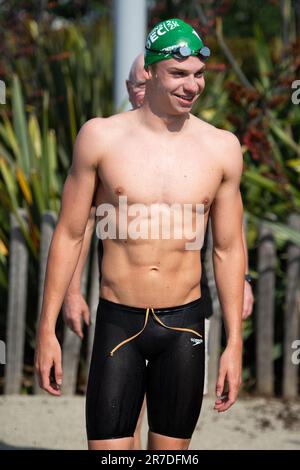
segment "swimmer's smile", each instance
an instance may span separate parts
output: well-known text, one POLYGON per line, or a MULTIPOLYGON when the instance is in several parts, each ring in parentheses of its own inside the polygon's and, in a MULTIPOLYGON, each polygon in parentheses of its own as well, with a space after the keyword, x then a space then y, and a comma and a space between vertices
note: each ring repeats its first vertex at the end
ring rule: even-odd
POLYGON ((195 98, 195 95, 191 96, 182 95, 176 94, 173 95, 181 102, 181 103, 191 105, 194 103, 196 97, 197 100, 197 95, 195 98))

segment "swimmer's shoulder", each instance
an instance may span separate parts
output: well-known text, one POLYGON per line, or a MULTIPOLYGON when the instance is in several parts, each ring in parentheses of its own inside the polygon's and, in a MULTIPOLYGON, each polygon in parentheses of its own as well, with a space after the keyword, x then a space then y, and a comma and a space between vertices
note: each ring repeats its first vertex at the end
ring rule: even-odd
POLYGON ((80 133, 84 133, 87 136, 91 136, 98 135, 102 137, 109 137, 111 133, 116 133, 122 126, 122 122, 125 126, 129 112, 124 113, 116 114, 109 117, 96 117, 86 121, 84 125, 80 128, 80 133))
POLYGON ((96 117, 86 121, 80 130, 77 137, 77 141, 79 141, 91 148, 91 150, 96 149, 99 153, 105 152, 110 145, 121 137, 129 126, 128 123, 130 112, 126 112, 107 117, 96 117))
POLYGON ((228 161, 229 165, 234 162, 240 164, 242 157, 241 146, 239 140, 233 132, 219 128, 203 120, 193 116, 193 122, 195 131, 199 137, 199 143, 204 143, 211 149, 213 154, 217 157, 219 156, 224 164, 228 161))

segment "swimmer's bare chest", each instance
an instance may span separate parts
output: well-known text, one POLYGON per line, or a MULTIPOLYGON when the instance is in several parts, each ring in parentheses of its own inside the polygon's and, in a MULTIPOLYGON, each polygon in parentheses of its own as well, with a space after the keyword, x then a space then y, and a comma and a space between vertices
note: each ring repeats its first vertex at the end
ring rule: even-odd
POLYGON ((205 213, 209 212, 210 207, 222 178, 221 171, 211 153, 207 148, 201 148, 201 144, 197 146, 195 142, 190 143, 184 139, 171 142, 164 140, 155 142, 129 138, 128 141, 124 141, 118 146, 112 147, 110 153, 104 156, 100 163, 98 171, 99 181, 95 197, 95 206, 104 202, 109 203, 117 207, 119 203, 119 196, 126 196, 128 205, 138 203, 148 206, 152 204, 203 204, 205 213))
MULTIPOLYGON (((99 182, 94 202, 97 208, 103 203, 110 204, 118 211, 121 196, 126 197, 127 206, 138 204, 146 208, 176 204, 182 208, 188 204, 195 214, 196 204, 202 205, 204 213, 204 224, 206 224, 210 208, 222 178, 222 172, 208 146, 201 145, 201 139, 193 138, 165 138, 159 139, 142 134, 138 136, 131 135, 111 144, 108 153, 102 158, 98 168, 99 182)), ((186 251, 186 239, 135 239, 128 236, 125 240, 103 240, 104 252, 102 267, 101 295, 111 300, 131 305, 142 305, 147 303, 165 305, 184 303, 199 297, 201 270, 199 251, 186 251)), ((151 214, 145 217, 151 220, 151 214)))

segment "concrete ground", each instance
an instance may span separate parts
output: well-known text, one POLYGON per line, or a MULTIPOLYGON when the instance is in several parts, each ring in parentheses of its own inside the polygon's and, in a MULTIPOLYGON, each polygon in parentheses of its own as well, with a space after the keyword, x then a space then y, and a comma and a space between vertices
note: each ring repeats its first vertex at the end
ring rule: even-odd
MULTIPOLYGON (((192 440, 190 448, 195 450, 234 449, 300 449, 300 402, 285 402, 273 399, 254 398, 240 399, 227 413, 217 414, 213 409, 213 399, 205 397, 199 421, 192 440)), ((84 406, 84 398, 79 396, 58 398, 47 396, 22 396, 0 396, 0 449, 86 449, 84 406)), ((147 423, 144 419, 142 439, 146 443, 147 423)))

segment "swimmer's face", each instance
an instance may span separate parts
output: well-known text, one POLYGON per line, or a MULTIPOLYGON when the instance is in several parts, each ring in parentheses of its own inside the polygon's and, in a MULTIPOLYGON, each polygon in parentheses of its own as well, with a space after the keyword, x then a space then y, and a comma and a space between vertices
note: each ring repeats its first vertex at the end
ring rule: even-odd
POLYGON ((204 89, 205 85, 204 75, 205 65, 198 57, 191 56, 186 59, 181 60, 177 59, 169 59, 157 63, 149 69, 147 78, 152 82, 151 88, 155 93, 155 95, 159 95, 159 101, 166 111, 172 114, 179 114, 189 112, 196 101, 204 89))

